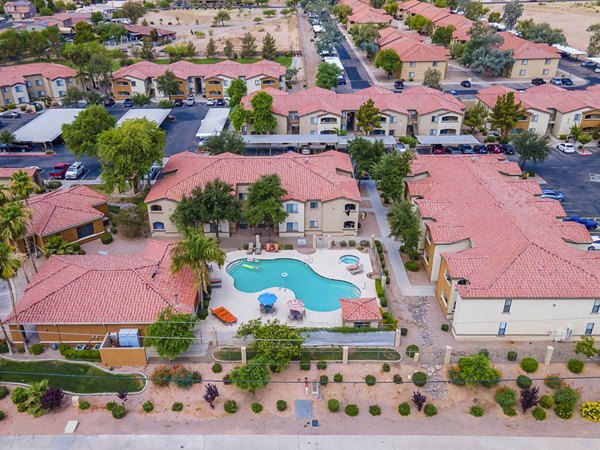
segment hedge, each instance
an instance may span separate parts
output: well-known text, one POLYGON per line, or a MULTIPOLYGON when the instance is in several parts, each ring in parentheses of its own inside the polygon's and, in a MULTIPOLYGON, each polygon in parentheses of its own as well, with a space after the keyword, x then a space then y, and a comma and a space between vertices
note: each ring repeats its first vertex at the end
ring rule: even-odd
POLYGON ((62 344, 59 346, 59 350, 62 356, 63 356, 67 359, 75 360, 92 361, 101 361, 99 350, 95 350, 91 349, 87 350, 77 350, 70 347, 66 344, 62 344))

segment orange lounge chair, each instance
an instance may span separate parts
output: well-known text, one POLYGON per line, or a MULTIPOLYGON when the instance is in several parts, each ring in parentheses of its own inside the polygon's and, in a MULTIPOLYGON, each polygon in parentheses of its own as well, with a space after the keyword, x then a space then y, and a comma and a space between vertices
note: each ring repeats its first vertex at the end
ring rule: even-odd
POLYGON ((218 308, 213 310, 213 309, 210 310, 212 314, 213 314, 223 322, 223 323, 228 324, 232 324, 237 322, 237 318, 232 314, 225 308, 224 307, 220 307, 218 308))
POLYGON ((266 252, 270 252, 271 250, 271 245, 270 243, 266 243, 265 246, 265 250, 266 252))
POLYGON ((279 252, 279 245, 278 243, 274 243, 273 246, 274 253, 275 252, 279 252))

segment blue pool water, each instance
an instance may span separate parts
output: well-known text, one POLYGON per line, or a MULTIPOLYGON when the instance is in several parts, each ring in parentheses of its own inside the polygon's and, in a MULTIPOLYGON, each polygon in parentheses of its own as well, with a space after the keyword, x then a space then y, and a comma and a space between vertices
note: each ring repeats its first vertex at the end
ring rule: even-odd
MULTIPOLYGON (((292 291, 297 299, 303 300, 307 309, 320 312, 329 312, 340 308, 339 298, 356 298, 360 296, 360 289, 353 284, 345 281, 329 279, 318 274, 308 265, 302 261, 285 258, 255 261, 250 262, 245 259, 236 260, 227 266, 227 273, 233 277, 235 288, 242 292, 251 293, 271 288, 286 288, 292 291)), ((277 289, 273 291, 277 296, 277 289)))
POLYGON ((359 258, 357 256, 351 255, 344 255, 340 257, 339 260, 341 263, 351 265, 355 264, 359 262, 359 258))

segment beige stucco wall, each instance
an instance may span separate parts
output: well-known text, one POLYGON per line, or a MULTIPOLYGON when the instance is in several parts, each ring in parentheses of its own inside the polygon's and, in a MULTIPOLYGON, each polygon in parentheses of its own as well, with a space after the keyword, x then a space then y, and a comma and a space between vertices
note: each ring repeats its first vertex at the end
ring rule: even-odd
POLYGON ((549 59, 549 63, 546 63, 546 59, 528 59, 524 60, 520 59, 516 59, 508 74, 508 78, 529 79, 538 77, 543 78, 548 78, 555 77, 558 67, 558 62, 560 58, 549 59), (520 73, 523 69, 524 73, 520 73))
POLYGON ((470 239, 466 239, 455 243, 447 244, 438 244, 432 243, 432 249, 429 254, 429 263, 431 270, 430 281, 436 281, 440 278, 443 278, 443 272, 440 270, 441 254, 444 253, 456 252, 472 248, 470 239))
POLYGON ((171 200, 165 199, 161 199, 156 201, 148 203, 147 205, 149 217, 149 221, 151 229, 152 237, 175 237, 179 236, 177 229, 170 219, 171 214, 173 213, 176 207, 177 203, 171 200), (164 231, 154 229, 153 223, 160 222, 164 223, 165 227, 164 231), (154 205, 162 207, 162 211, 152 211, 152 207, 154 205))
POLYGON ((425 135, 431 135, 431 130, 435 130, 435 135, 440 135, 443 129, 454 130, 456 136, 460 134, 463 118, 463 114, 441 110, 442 111, 437 111, 427 114, 419 115, 416 122, 418 134, 425 135), (444 122, 443 117, 456 117, 457 121, 444 122), (436 117, 435 122, 431 121, 433 117, 436 117))
POLYGON ((279 236, 289 236, 293 237, 300 236, 304 236, 305 224, 305 204, 306 203, 294 200, 290 200, 282 203, 282 207, 285 211, 287 204, 293 205, 297 205, 298 212, 294 213, 290 212, 287 217, 279 226, 279 236), (287 231, 287 223, 297 223, 297 231, 287 231))
POLYGON ((562 134, 570 135, 570 130, 572 126, 581 124, 582 119, 585 114, 589 109, 589 108, 572 111, 567 113, 563 113, 556 111, 555 115, 554 124, 552 128, 552 135, 556 137, 560 136, 562 134))
POLYGON ((428 61, 426 62, 403 62, 401 70, 397 75, 400 78, 408 81, 411 77, 415 81, 422 81, 424 80, 426 69, 437 69, 441 74, 442 81, 445 77, 447 68, 447 61, 428 61))
POLYGON ((354 201, 342 198, 329 201, 323 203, 322 228, 325 235, 330 234, 334 236, 344 235, 345 236, 357 236, 358 222, 359 203, 354 201), (356 209, 347 216, 345 212, 345 204, 352 204, 356 205, 356 209), (355 228, 344 230, 343 225, 347 221, 355 221, 355 228))

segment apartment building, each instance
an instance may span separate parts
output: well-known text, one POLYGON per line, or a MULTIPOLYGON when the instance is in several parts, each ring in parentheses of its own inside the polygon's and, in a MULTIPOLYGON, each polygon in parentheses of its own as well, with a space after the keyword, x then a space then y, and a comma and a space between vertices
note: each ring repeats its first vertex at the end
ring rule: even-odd
MULTIPOLYGON (((203 186, 208 182, 219 178, 233 186, 233 194, 243 201, 247 196, 249 186, 263 175, 278 174, 287 193, 281 200, 282 207, 289 215, 274 231, 283 237, 300 237, 310 235, 357 236, 359 207, 361 198, 356 181, 353 177, 353 168, 349 155, 334 151, 330 151, 318 155, 306 156, 290 153, 269 157, 254 157, 234 155, 229 153, 211 156, 187 152, 173 155, 164 167, 162 176, 152 188, 146 200, 153 237, 178 237, 179 233, 170 218, 178 203, 184 196, 189 196, 194 188, 203 186)), ((222 222, 219 227, 220 236, 229 236, 238 229, 247 227, 244 221, 237 223, 222 222)), ((215 234, 208 224, 203 227, 206 234, 215 234)))
POLYGON ((406 181, 406 195, 415 205, 420 215, 423 234, 422 248, 424 265, 431 281, 436 282, 435 296, 444 314, 452 323, 452 331, 457 339, 549 340, 566 340, 576 336, 597 336, 600 331, 600 256, 586 250, 592 238, 583 225, 560 220, 567 215, 558 201, 542 198, 538 182, 523 179, 518 164, 493 155, 467 156, 418 156, 412 166, 411 174, 406 181))
POLYGON ((36 99, 45 98, 58 99, 65 95, 67 89, 74 85, 77 72, 75 69, 62 65, 50 63, 33 63, 13 66, 0 67, 0 107, 6 107, 10 104, 18 105, 25 104, 36 99))
POLYGON ((372 24, 382 27, 387 27, 392 22, 393 17, 387 14, 384 9, 377 8, 373 8, 368 0, 340 0, 338 3, 352 7, 352 14, 348 17, 347 26, 350 28, 355 25, 372 24))
POLYGON ((504 42, 500 47, 501 50, 512 50, 515 61, 506 73, 506 77, 517 79, 546 78, 556 76, 560 54, 557 48, 544 44, 539 44, 528 41, 508 32, 496 33, 504 38, 504 42))
POLYGON ((264 60, 249 64, 243 64, 228 60, 213 64, 196 64, 185 61, 180 61, 167 65, 158 64, 147 61, 143 61, 120 69, 113 74, 112 82, 114 95, 117 100, 122 100, 129 98, 138 93, 161 99, 168 98, 157 88, 156 78, 169 70, 174 73, 180 84, 180 94, 172 98, 184 98, 189 94, 201 95, 202 97, 216 99, 225 98, 227 89, 235 78, 245 80, 249 93, 267 88, 284 89, 286 68, 282 65, 271 61, 264 60))
MULTIPOLYGON (((371 99, 380 111, 380 127, 373 131, 371 135, 384 135, 399 136, 423 134, 430 135, 458 135, 460 131, 466 107, 452 95, 422 86, 407 89, 403 94, 395 94, 389 90, 378 87, 372 87, 349 94, 338 94, 333 91, 319 88, 312 88, 294 93, 266 90, 273 98, 273 113, 277 122, 276 134, 334 134, 341 130, 351 133, 360 131, 356 118, 356 113, 362 104, 371 99)), ((242 129, 243 134, 253 134, 252 126, 249 122, 242 129)), ((251 95, 242 98, 242 104, 250 110, 251 95)))
POLYGON ((13 21, 14 20, 20 20, 29 19, 37 16, 38 12, 33 2, 19 1, 15 2, 8 2, 4 3, 4 14, 11 17, 13 21))

